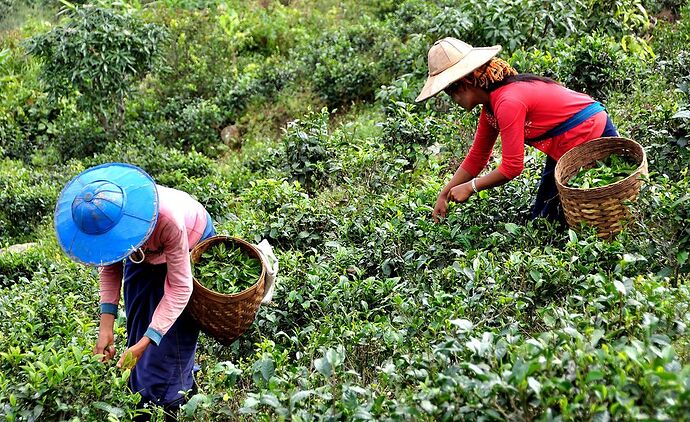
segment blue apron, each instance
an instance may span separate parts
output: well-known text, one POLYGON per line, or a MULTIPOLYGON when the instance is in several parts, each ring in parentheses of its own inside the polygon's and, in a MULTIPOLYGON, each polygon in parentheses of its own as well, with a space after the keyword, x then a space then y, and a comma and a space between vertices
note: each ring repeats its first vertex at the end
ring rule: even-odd
MULTIPOLYGON (((193 375, 195 353, 200 329, 184 311, 162 338, 159 345, 151 344, 145 351, 131 373, 128 383, 130 390, 141 393, 142 399, 139 405, 150 402, 167 407, 175 407, 184 403, 184 395, 179 392, 191 390, 194 384, 193 375)), ((155 310, 163 296, 165 279, 167 274, 167 264, 154 265, 145 263, 136 264, 127 259, 124 268, 124 296, 126 317, 127 347, 131 347, 141 339, 148 328, 155 310)), ((208 222, 201 240, 205 239, 215 234, 211 217, 207 214, 208 222)))
MULTIPOLYGON (((545 218, 550 221, 562 223, 563 227, 567 227, 561 204, 555 179, 555 169, 557 161, 550 157, 547 157, 538 188, 536 198, 532 207, 531 218, 535 219, 540 217, 545 218)), ((595 114, 605 109, 600 103, 595 102, 574 115, 566 121, 537 138, 526 140, 529 143, 560 135, 577 126, 595 114)), ((600 137, 614 136, 618 136, 617 130, 610 118, 607 115, 607 123, 600 137)))

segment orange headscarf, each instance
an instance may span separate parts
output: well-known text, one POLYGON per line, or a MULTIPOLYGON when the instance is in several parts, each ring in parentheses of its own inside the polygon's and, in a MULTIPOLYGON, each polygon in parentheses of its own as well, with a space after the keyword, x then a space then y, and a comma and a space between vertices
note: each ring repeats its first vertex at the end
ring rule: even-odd
POLYGON ((463 81, 476 87, 487 88, 493 83, 499 82, 509 76, 517 75, 519 73, 504 60, 494 57, 487 63, 474 70, 471 74, 463 78, 463 81))

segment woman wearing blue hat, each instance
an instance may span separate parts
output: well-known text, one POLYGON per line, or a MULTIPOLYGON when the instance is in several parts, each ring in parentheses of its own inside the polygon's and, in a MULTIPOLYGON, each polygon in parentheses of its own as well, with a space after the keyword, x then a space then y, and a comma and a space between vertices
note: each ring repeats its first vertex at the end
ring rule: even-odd
POLYGON ((183 311, 191 296, 193 283, 189 251, 198 242, 215 234, 211 218, 203 206, 186 193, 155 184, 149 175, 136 166, 120 163, 108 163, 88 169, 72 179, 62 190, 55 209, 55 228, 60 246, 75 261, 99 267, 101 310, 99 335, 94 352, 103 355, 104 362, 115 356, 113 329, 122 287, 124 291, 127 337, 127 348, 116 365, 121 368, 128 354, 137 359, 129 380, 130 389, 141 394, 143 404, 151 402, 174 410, 184 402, 184 396, 181 392, 193 388, 193 367, 199 329, 183 311))

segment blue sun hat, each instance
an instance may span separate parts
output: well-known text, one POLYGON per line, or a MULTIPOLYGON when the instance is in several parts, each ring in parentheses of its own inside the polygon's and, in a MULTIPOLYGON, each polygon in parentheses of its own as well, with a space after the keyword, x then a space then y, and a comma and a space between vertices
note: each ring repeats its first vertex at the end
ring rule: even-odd
POLYGON ((64 251, 71 259, 88 265, 105 266, 122 260, 142 246, 152 233, 157 222, 159 206, 158 194, 154 180, 143 170, 136 166, 124 163, 106 163, 86 170, 76 176, 62 189, 55 208, 54 226, 59 244, 64 251))

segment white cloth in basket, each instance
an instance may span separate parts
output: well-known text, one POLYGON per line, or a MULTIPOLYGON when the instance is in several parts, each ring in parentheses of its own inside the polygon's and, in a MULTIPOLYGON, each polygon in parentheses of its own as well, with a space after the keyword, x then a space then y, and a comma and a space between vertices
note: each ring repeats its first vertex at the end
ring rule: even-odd
POLYGON ((277 258, 273 252, 273 248, 265 238, 260 243, 256 245, 257 249, 261 252, 267 267, 265 281, 265 285, 264 296, 261 302, 263 304, 269 303, 272 299, 275 287, 275 282, 279 266, 277 258))

